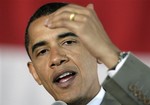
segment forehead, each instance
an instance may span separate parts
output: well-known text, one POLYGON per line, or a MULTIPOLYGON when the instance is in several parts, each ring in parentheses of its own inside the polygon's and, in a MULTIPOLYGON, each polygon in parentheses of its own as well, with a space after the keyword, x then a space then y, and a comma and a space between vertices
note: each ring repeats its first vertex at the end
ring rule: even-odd
POLYGON ((57 36, 63 33, 68 32, 69 32, 69 30, 64 28, 60 28, 52 29, 46 27, 45 24, 46 19, 47 19, 51 16, 49 15, 47 16, 43 16, 37 19, 30 24, 28 32, 29 34, 30 40, 30 44, 36 43, 38 41, 52 39, 56 38, 57 36))

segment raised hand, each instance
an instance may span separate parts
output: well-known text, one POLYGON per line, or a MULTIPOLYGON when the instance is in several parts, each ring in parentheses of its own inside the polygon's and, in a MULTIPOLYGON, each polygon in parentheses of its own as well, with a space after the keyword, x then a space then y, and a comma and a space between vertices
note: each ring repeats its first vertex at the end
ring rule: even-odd
POLYGON ((114 67, 112 66, 116 65, 120 51, 111 41, 108 36, 103 27, 94 10, 94 8, 93 4, 88 4, 87 7, 84 7, 72 4, 66 5, 68 6, 63 7, 52 14, 50 14, 48 19, 46 21, 45 25, 49 28, 53 29, 54 28, 66 28, 78 36, 84 45, 93 56, 97 59, 98 63, 103 63, 109 68, 114 67))

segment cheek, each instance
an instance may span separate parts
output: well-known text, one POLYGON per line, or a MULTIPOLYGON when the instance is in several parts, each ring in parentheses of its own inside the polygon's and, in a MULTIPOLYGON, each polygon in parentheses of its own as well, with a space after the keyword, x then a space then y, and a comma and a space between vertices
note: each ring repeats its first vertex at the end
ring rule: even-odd
POLYGON ((83 75, 87 75, 88 73, 88 75, 92 73, 93 73, 94 76, 96 71, 97 74, 97 61, 96 60, 86 49, 82 48, 83 49, 77 50, 79 52, 74 53, 72 56, 70 55, 71 58, 76 65, 79 69, 79 72, 83 73, 81 74, 83 75))
POLYGON ((52 94, 54 94, 53 91, 53 90, 50 77, 51 77, 52 73, 48 68, 47 66, 43 65, 38 65, 36 68, 38 75, 42 83, 42 84, 47 91, 52 94))
POLYGON ((43 61, 42 60, 40 61, 36 61, 35 63, 35 67, 39 77, 41 80, 42 81, 47 81, 49 78, 50 73, 48 67, 48 65, 45 61, 47 60, 43 61))
POLYGON ((81 64, 84 66, 90 68, 88 67, 95 69, 93 68, 95 65, 96 63, 97 65, 96 60, 86 49, 81 49, 83 50, 80 50, 79 58, 78 58, 81 64))
POLYGON ((90 76, 92 78, 97 75, 97 63, 95 58, 88 54, 83 54, 81 58, 80 56, 80 61, 81 69, 80 70, 81 74, 85 76, 86 79, 88 77, 90 80, 90 76))

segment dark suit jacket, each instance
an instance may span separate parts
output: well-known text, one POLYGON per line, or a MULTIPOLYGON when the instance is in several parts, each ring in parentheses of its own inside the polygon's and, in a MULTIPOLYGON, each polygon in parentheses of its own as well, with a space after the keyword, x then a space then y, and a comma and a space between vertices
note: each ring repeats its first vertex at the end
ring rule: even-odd
POLYGON ((114 97, 107 92, 106 92, 103 100, 101 104, 102 105, 121 105, 114 97))
POLYGON ((113 78, 107 77, 103 84, 103 86, 106 91, 106 93, 101 105, 150 105, 150 68, 144 64, 139 60, 132 54, 130 52, 129 56, 124 64, 119 71, 113 78))

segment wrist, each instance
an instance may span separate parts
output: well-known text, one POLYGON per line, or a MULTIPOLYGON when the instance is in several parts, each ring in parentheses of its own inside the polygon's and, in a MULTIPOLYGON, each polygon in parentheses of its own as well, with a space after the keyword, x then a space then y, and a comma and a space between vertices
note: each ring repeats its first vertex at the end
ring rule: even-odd
POLYGON ((104 62, 104 63, 108 69, 112 68, 116 65, 117 65, 119 60, 119 56, 121 52, 119 52, 121 51, 117 52, 113 54, 108 55, 104 62))
POLYGON ((120 51, 114 52, 116 53, 113 52, 105 53, 105 55, 100 58, 100 56, 97 61, 99 63, 103 63, 108 69, 113 68, 116 64, 117 66, 117 64, 119 60, 119 56, 121 52, 120 51))
POLYGON ((99 50, 99 56, 97 57, 98 59, 98 63, 103 63, 108 69, 112 68, 116 65, 117 65, 119 58, 121 52, 120 49, 112 45, 111 44, 108 48, 108 46, 103 48, 103 50, 99 50))
MULTIPOLYGON (((117 50, 112 50, 112 51, 105 51, 105 53, 103 54, 103 56, 101 55, 101 58, 99 58, 98 63, 101 63, 99 61, 101 61, 107 68, 110 69, 114 67, 118 64, 118 62, 121 59, 119 58, 121 53, 121 51, 118 49, 117 50)), ((102 54, 102 53, 101 53, 102 54)))
POLYGON ((115 70, 117 65, 126 57, 128 53, 126 52, 120 52, 119 57, 117 58, 119 58, 116 65, 115 65, 111 68, 107 69, 110 70, 115 70))

